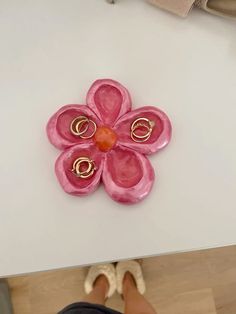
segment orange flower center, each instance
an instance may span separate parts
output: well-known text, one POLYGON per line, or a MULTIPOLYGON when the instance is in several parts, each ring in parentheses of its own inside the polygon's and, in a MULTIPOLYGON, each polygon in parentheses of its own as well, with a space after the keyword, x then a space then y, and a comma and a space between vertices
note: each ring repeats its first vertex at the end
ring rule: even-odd
POLYGON ((106 152, 110 150, 115 144, 117 140, 117 135, 113 130, 108 127, 104 126, 100 127, 98 127, 96 132, 94 136, 94 140, 97 146, 101 151, 106 152))

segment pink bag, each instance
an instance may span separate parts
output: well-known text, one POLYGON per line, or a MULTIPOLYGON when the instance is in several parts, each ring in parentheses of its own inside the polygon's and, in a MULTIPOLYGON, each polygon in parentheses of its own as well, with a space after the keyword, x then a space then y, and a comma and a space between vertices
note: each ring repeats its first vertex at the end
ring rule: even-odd
POLYGON ((149 0, 147 1, 161 8, 166 10, 183 17, 186 17, 191 9, 195 1, 195 0, 153 0, 149 0))

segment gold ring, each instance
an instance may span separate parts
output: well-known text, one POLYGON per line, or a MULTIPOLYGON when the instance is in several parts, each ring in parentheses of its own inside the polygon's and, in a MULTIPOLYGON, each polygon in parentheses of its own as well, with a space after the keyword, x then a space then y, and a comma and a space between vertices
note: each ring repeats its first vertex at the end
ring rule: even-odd
POLYGON ((88 118, 85 116, 81 116, 74 118, 70 125, 70 130, 74 136, 75 135, 78 136, 83 139, 87 139, 92 138, 96 131, 97 127, 96 123, 92 120, 88 118), (89 135, 85 135, 85 134, 89 129, 90 123, 92 123, 93 127, 93 131, 89 135))
POLYGON ((96 169, 96 167, 94 161, 87 157, 79 157, 73 162, 72 171, 76 176, 81 178, 84 179, 91 177, 96 169), (86 163, 87 167, 85 170, 83 170, 81 168, 83 164, 85 165, 86 163))
POLYGON ((150 135, 150 134, 152 131, 149 126, 143 123, 136 123, 138 124, 134 124, 136 125, 131 129, 132 133, 136 138, 143 139, 150 135), (141 127, 145 128, 147 131, 147 133, 143 135, 139 135, 135 133, 135 130, 139 128, 141 128, 141 127))
POLYGON ((132 123, 131 128, 131 134, 130 134, 133 141, 138 142, 143 142, 147 141, 150 137, 152 133, 153 129, 155 125, 155 122, 143 117, 142 118, 138 118, 132 123), (144 135, 140 135, 134 132, 141 127, 142 127, 146 129, 147 131, 144 135), (144 123, 147 122, 148 124, 148 125, 144 123))
POLYGON ((88 126, 89 119, 85 116, 81 116, 77 117, 71 122, 70 129, 73 134, 77 136, 81 136, 80 135, 85 133, 88 129, 89 125, 88 126), (81 131, 81 129, 84 125, 86 122, 87 124, 83 131, 81 131))
POLYGON ((93 120, 89 119, 88 120, 88 125, 87 125, 88 127, 85 132, 81 133, 83 134, 79 136, 83 139, 88 139, 93 137, 96 132, 97 128, 97 125, 96 124, 93 120), (84 135, 87 131, 89 128, 89 124, 90 122, 93 126, 93 130, 92 133, 88 135, 84 135))

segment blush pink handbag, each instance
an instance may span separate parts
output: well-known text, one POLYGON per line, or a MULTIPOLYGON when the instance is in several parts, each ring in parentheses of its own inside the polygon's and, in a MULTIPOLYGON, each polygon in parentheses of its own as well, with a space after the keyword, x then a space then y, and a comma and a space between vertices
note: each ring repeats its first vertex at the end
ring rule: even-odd
POLYGON ((148 0, 148 2, 162 9, 166 10, 183 17, 186 17, 193 6, 194 5, 208 12, 208 13, 221 16, 226 17, 236 18, 236 0, 148 0))
POLYGON ((208 12, 209 13, 221 16, 227 17, 236 18, 236 0, 197 0, 195 3, 195 5, 208 12))
POLYGON ((183 17, 186 17, 191 9, 195 1, 196 0, 148 0, 148 2, 159 7, 160 8, 166 10, 183 17))

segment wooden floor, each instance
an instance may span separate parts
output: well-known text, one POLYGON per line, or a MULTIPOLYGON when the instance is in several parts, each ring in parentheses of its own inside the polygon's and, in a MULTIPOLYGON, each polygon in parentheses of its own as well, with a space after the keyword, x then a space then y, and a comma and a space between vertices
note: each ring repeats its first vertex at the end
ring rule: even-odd
MULTIPOLYGON (((147 285, 147 291, 146 296, 160 314, 236 314, 236 246, 230 247, 203 251, 150 258, 145 259, 143 263, 144 273, 147 285)), ((15 314, 54 314, 68 304, 82 299, 84 294, 83 289, 83 283, 87 269, 69 269, 35 274, 21 277, 9 278, 9 283, 11 290, 15 314)), ((117 294, 108 301, 107 305, 122 311, 123 307, 120 297, 117 294)))

